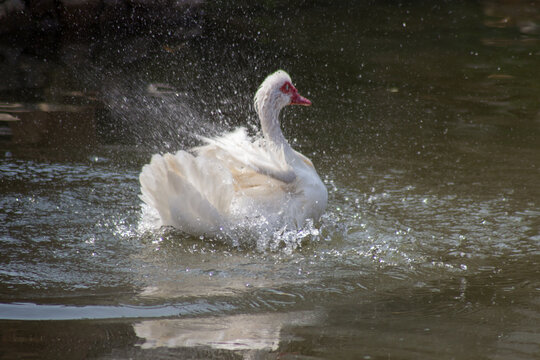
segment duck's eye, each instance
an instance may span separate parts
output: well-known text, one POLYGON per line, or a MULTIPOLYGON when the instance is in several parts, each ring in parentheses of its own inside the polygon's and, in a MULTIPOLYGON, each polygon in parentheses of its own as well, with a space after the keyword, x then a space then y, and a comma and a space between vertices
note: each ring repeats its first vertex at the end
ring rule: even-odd
POLYGON ((286 94, 288 94, 291 90, 291 84, 287 82, 288 83, 286 83, 281 87, 281 91, 286 94))

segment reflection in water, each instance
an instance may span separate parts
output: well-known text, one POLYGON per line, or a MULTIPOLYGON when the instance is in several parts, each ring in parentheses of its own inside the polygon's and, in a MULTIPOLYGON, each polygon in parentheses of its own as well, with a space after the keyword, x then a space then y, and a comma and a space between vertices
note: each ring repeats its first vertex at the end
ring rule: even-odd
POLYGON ((295 312, 293 313, 282 313, 226 316, 202 318, 172 320, 149 320, 134 324, 135 335, 145 340, 140 346, 144 349, 164 347, 176 348, 208 346, 215 349, 236 350, 264 350, 273 351, 277 350, 282 339, 280 332, 282 328, 289 326, 302 326, 315 325, 318 316, 312 312, 295 312))

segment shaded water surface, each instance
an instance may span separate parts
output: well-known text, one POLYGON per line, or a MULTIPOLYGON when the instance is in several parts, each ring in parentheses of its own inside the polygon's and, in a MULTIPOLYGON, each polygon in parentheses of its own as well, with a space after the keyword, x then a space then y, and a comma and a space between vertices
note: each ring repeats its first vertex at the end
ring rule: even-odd
POLYGON ((2 118, 6 136, 0 148, 0 357, 82 358, 413 359, 534 359, 540 356, 540 98, 540 7, 525 2, 431 3, 300 4, 291 8, 277 4, 244 8, 220 3, 205 8, 205 19, 198 31, 183 39, 141 34, 150 45, 130 48, 134 57, 117 59, 115 54, 124 53, 126 41, 63 39, 56 50, 79 49, 72 57, 53 56, 44 88, 3 90, 2 111, 19 119, 2 118), (300 92, 313 101, 313 107, 286 109, 282 122, 286 137, 314 162, 329 191, 329 207, 322 220, 299 231, 239 235, 241 243, 189 237, 172 229, 152 229, 147 222, 139 198, 138 173, 153 153, 187 148, 198 143, 197 135, 213 135, 244 124, 253 132, 258 125, 250 102, 260 80, 279 67, 288 70, 300 92), (65 126, 70 121, 91 122, 92 126, 65 126))

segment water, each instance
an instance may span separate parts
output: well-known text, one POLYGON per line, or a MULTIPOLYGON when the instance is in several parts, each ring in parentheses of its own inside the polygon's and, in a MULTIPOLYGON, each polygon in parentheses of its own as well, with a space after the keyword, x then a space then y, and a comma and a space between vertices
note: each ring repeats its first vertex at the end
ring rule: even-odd
MULTIPOLYGON (((62 70, 38 100, 55 103, 60 92, 79 90, 98 98, 96 144, 61 141, 46 145, 3 142, 0 146, 0 306, 1 358, 107 358, 388 359, 534 359, 540 357, 540 124, 538 59, 540 55, 540 10, 533 4, 487 2, 428 5, 421 3, 319 4, 287 8, 278 3, 257 8, 224 5, 207 8, 204 30, 191 39, 166 44, 173 52, 148 49, 151 55, 129 64, 116 63, 108 45, 101 50, 105 59, 74 73, 69 62, 58 65, 62 70), (218 240, 189 237, 171 229, 148 228, 139 197, 138 173, 153 153, 194 146, 198 135, 212 135, 244 124, 253 130, 257 122, 250 101, 260 81, 279 66, 288 70, 300 92, 314 102, 311 108, 286 109, 283 122, 286 137, 314 162, 329 191, 329 206, 320 223, 308 226, 303 233, 284 233, 271 241, 251 236, 244 238, 264 246, 239 246, 218 240), (219 14, 233 14, 228 24, 219 14)), ((14 91, 4 95, 17 101, 29 103, 28 94, 14 91)))

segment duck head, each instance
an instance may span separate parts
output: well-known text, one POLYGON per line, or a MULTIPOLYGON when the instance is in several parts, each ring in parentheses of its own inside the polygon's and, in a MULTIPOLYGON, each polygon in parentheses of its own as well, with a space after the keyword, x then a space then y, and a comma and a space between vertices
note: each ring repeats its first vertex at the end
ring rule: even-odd
POLYGON ((263 107, 270 107, 279 110, 288 105, 296 105, 309 106, 311 105, 311 101, 300 95, 292 83, 290 76, 284 70, 279 70, 268 76, 263 82, 259 88, 255 96, 255 107, 260 116, 262 113, 263 107))

